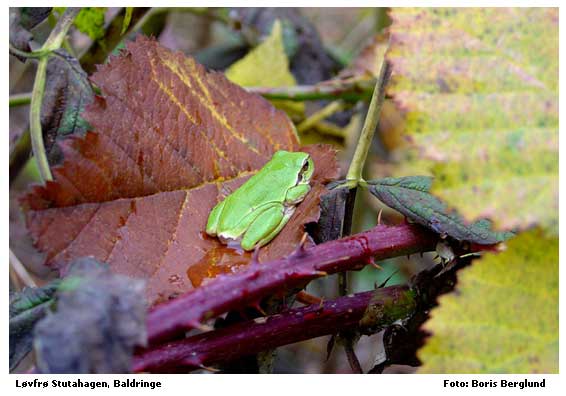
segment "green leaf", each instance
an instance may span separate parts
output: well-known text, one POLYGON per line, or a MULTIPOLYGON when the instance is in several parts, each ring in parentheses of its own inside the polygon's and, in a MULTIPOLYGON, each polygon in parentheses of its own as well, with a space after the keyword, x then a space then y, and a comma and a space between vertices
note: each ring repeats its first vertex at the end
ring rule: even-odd
POLYGON ((125 35, 124 34, 127 30, 131 22, 132 17, 133 7, 126 7, 124 18, 121 31, 121 35, 125 35))
POLYGON ((10 297, 9 314, 10 318, 14 318, 19 315, 51 299, 58 286, 59 282, 58 280, 38 288, 35 287, 31 288, 26 287, 20 292, 13 293, 10 297))
MULTIPOLYGON (((74 24, 80 32, 88 35, 93 40, 98 40, 104 36, 105 32, 104 27, 106 7, 83 7, 75 19, 74 24)), ((67 7, 54 7, 55 12, 56 10, 61 16, 67 7)))
POLYGON ((493 244, 501 242, 514 235, 509 232, 498 232, 491 230, 491 221, 482 219, 468 225, 461 216, 456 212, 448 209, 446 205, 437 198, 429 193, 433 178, 425 176, 411 176, 399 178, 386 178, 367 182, 371 193, 385 204, 403 214, 410 219, 442 235, 447 235, 457 240, 474 242, 480 244, 493 244))
POLYGON ((81 32, 86 34, 93 40, 97 40, 104 37, 104 19, 106 8, 104 7, 86 7, 81 9, 74 22, 76 26, 81 32))
POLYGON ((488 254, 460 272, 456 292, 440 297, 438 307, 431 311, 431 319, 425 323, 425 330, 432 334, 418 355, 423 364, 420 371, 426 373, 558 373, 558 238, 545 235, 539 228, 520 235, 509 242, 507 251, 499 254, 488 254))
POLYGON ((9 361, 10 371, 14 369, 23 358, 31 351, 33 339, 33 329, 38 320, 44 317, 48 309, 51 305, 54 294, 57 289, 58 281, 54 281, 41 288, 24 288, 21 292, 17 292, 10 295, 9 310, 9 361))
MULTIPOLYGON (((296 81, 289 69, 289 61, 286 55, 284 45, 282 27, 280 22, 276 21, 273 25, 271 33, 264 41, 251 51, 243 58, 231 65, 225 72, 227 78, 231 81, 245 87, 273 87, 296 86, 296 81)), ((271 102, 277 107, 291 114, 304 114, 304 104, 299 102, 275 100, 271 102)))
POLYGON ((389 92, 406 114, 406 133, 414 144, 414 161, 426 173, 431 170, 436 179, 432 192, 457 209, 469 220, 485 217, 493 219, 496 227, 507 229, 540 224, 550 235, 558 232, 558 8, 418 8, 396 8, 391 14, 391 47, 387 56, 394 70, 389 92))

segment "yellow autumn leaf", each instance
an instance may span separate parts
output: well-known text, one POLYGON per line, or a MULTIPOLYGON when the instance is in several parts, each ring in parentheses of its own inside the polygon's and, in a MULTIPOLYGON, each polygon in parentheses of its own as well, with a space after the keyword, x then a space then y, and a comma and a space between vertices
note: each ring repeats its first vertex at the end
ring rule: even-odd
POLYGON ((430 170, 435 176, 433 192, 457 209, 470 221, 483 217, 490 217, 498 228, 527 227, 538 223, 550 234, 557 234, 558 211, 558 8, 429 8, 425 9, 403 8, 392 11, 391 47, 387 57, 392 64, 393 74, 389 92, 406 115, 406 134, 414 144, 413 163, 425 173, 430 170))
MULTIPOLYGON (((231 81, 239 85, 246 87, 271 87, 269 88, 292 86, 296 86, 296 81, 289 69, 289 62, 284 49, 282 29, 281 23, 278 19, 274 24, 271 33, 264 41, 251 51, 243 58, 231 65, 225 72, 226 77, 231 81)), ((301 117, 304 113, 304 103, 298 102, 279 100, 271 100, 273 105, 285 111, 291 116, 296 115, 301 117)))
POLYGON ((523 233, 509 242, 507 250, 499 254, 489 254, 458 273, 457 291, 440 297, 438 307, 431 311, 431 318, 423 327, 432 334, 418 355, 423 364, 419 371, 423 373, 558 373, 558 238, 545 236, 539 228, 523 233))

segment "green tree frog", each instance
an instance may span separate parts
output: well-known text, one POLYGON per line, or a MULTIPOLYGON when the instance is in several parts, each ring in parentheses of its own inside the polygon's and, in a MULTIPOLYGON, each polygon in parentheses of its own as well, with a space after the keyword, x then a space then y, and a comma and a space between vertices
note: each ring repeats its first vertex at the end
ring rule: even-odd
POLYGON ((269 243, 284 227, 294 212, 297 206, 304 198, 310 190, 309 183, 314 171, 314 164, 311 158, 307 153, 299 152, 277 151, 267 164, 235 191, 214 207, 209 216, 206 228, 206 233, 212 236, 217 236, 222 243, 228 243, 234 241, 240 242, 241 247, 248 251, 269 243))

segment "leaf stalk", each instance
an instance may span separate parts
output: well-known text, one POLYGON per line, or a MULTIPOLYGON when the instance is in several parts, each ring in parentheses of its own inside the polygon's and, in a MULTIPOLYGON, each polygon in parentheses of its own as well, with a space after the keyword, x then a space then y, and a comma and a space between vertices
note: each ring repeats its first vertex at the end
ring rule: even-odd
POLYGON ((385 88, 389 80, 391 72, 391 68, 388 62, 384 60, 381 69, 379 78, 376 82, 365 121, 357 144, 356 149, 347 174, 346 179, 353 182, 352 188, 356 186, 363 180, 362 173, 366 158, 376 129, 379 121, 382 106, 384 101, 385 93, 385 88))
POLYGON ((65 37, 80 9, 78 8, 67 8, 55 27, 41 48, 37 53, 42 53, 40 54, 30 102, 30 109, 29 118, 32 149, 37 162, 40 175, 43 181, 49 181, 53 179, 46 154, 41 124, 41 111, 46 82, 47 66, 50 54, 61 47, 65 37))

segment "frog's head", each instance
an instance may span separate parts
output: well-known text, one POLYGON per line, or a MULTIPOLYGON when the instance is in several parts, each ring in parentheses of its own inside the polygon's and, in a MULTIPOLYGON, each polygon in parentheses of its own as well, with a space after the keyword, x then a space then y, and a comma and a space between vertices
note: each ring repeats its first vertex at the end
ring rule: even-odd
POLYGON ((314 163, 312 159, 309 154, 304 153, 300 153, 305 155, 304 160, 303 158, 302 166, 299 172, 298 184, 309 184, 314 172, 314 163))
POLYGON ((290 152, 281 150, 281 151, 276 152, 273 158, 277 161, 285 165, 286 168, 290 168, 293 174, 297 175, 296 185, 305 184, 309 184, 314 172, 314 163, 309 154, 302 152, 290 152))

